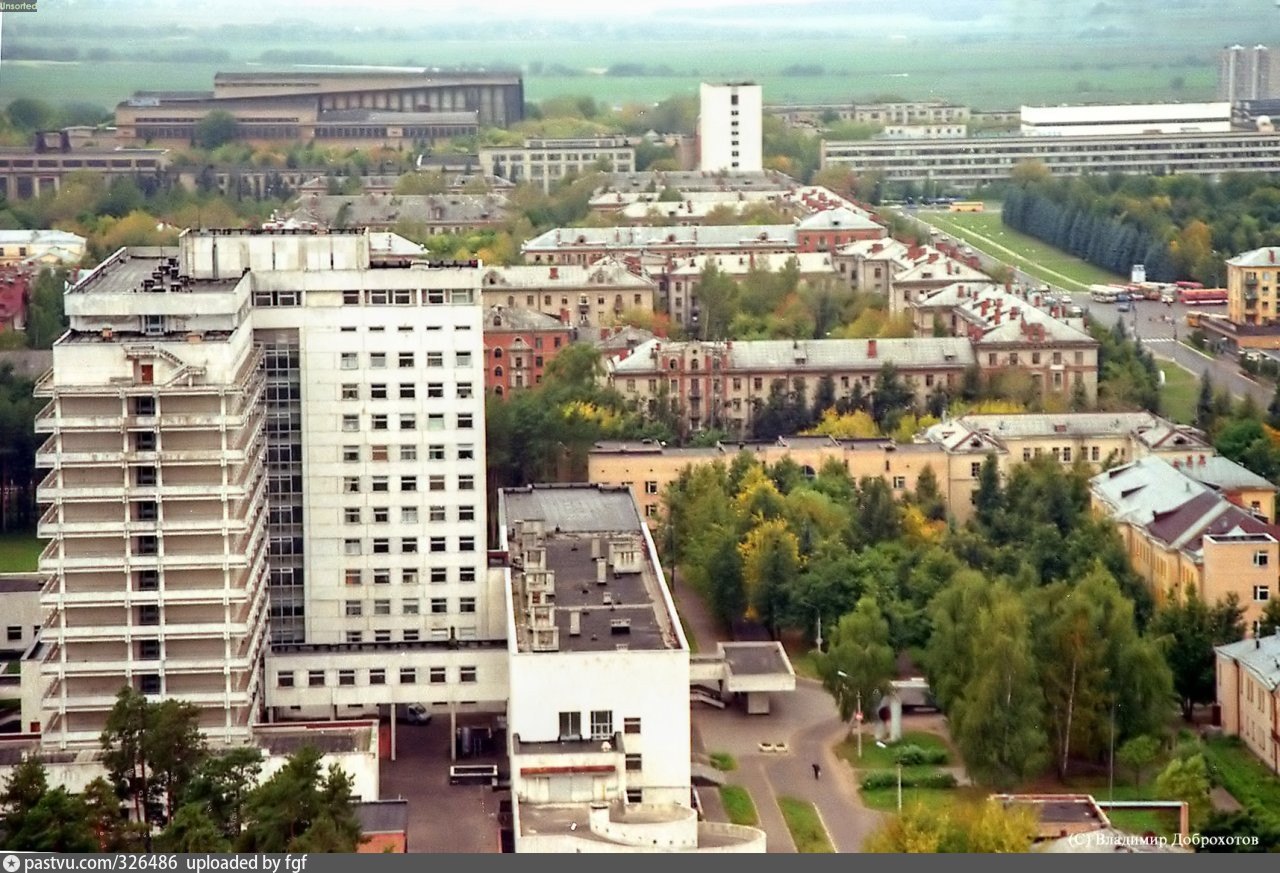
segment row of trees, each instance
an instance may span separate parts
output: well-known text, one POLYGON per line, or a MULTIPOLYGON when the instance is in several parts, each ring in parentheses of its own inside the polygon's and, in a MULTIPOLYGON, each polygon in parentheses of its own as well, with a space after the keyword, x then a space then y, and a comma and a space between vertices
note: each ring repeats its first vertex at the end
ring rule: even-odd
POLYGON ((195 706, 172 698, 155 704, 127 687, 118 694, 101 739, 107 777, 94 779, 79 796, 49 784, 46 768, 38 757, 28 757, 15 769, 0 795, 6 850, 53 852, 124 852, 150 850, 173 852, 354 852, 361 839, 351 780, 336 764, 323 773, 320 753, 310 746, 300 750, 264 782, 261 778, 263 762, 259 749, 249 746, 211 753, 198 727, 199 711, 195 706))
POLYGON ((1189 277, 1214 287, 1224 282, 1223 258, 1255 248, 1280 244, 1280 185, 1274 175, 1261 173, 1229 173, 1216 180, 1194 175, 1138 176, 1115 174, 1054 180, 1043 165, 1031 163, 1015 168, 1013 183, 1007 188, 1002 215, 1006 224, 1078 255, 1106 269, 1126 276, 1132 263, 1145 263, 1148 276, 1160 282, 1189 277))

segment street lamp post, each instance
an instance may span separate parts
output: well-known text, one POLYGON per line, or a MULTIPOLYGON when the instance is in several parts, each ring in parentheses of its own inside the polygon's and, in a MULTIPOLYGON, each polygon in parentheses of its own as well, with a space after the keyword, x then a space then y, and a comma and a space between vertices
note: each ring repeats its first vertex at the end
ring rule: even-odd
MULTIPOLYGON (((857 734, 857 750, 858 758, 861 759, 862 755, 862 725, 863 717, 861 703, 861 693, 860 689, 856 693, 856 707, 854 717, 858 727, 857 734)), ((837 669, 837 676, 849 681, 850 677, 843 671, 837 669)))

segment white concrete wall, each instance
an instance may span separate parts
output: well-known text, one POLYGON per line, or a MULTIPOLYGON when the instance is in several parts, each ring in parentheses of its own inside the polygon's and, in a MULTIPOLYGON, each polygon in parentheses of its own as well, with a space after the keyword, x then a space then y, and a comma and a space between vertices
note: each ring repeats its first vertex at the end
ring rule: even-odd
MULTIPOLYGON (((40 603, 40 592, 38 588, 30 590, 0 592, 0 609, 3 637, 0 637, 0 648, 24 651, 34 642, 43 619, 40 603), (15 630, 19 636, 14 638, 15 630)), ((31 574, 0 574, 29 578, 31 574)))
POLYGON ((700 170, 708 172, 727 170, 738 172, 761 172, 762 166, 762 87, 751 84, 727 84, 717 85, 702 83, 700 88, 699 145, 701 151, 700 170))

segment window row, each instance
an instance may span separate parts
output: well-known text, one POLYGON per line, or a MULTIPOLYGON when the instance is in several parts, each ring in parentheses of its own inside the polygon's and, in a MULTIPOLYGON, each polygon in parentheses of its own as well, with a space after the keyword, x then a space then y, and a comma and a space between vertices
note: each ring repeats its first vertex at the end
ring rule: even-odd
MULTIPOLYGON (((597 740, 610 739, 616 731, 614 713, 609 710, 592 710, 588 714, 589 733, 583 734, 583 713, 579 711, 562 711, 558 712, 559 740, 580 740, 586 738, 597 740)), ((624 717, 622 726, 624 734, 639 734, 641 730, 641 719, 637 717, 624 717)))
MULTIPOLYGON (((369 428, 374 431, 384 431, 390 429, 391 415, 383 413, 369 415, 369 428)), ((417 431, 418 416, 414 413, 401 413, 397 417, 399 431, 417 431)), ((431 413, 426 416, 426 429, 430 431, 443 431, 447 427, 444 413, 431 413)), ((342 431, 347 432, 361 432, 361 414, 343 414, 342 419, 342 431)), ((456 429, 473 429, 475 420, 474 413, 457 413, 455 421, 456 429)))
MULTIPOLYGON (((385 538, 373 538, 369 542, 371 554, 391 554, 393 538, 385 538)), ((344 539, 344 554, 348 556, 358 556, 364 553, 364 540, 357 538, 344 539)), ((432 536, 427 538, 427 552, 440 553, 449 551, 447 542, 448 538, 444 536, 432 536)), ((404 537, 399 539, 400 545, 399 554, 416 554, 419 550, 419 537, 404 537)), ((459 536, 456 551, 463 552, 476 552, 476 536, 459 536)))
MULTIPOLYGON (((418 506, 392 507, 344 507, 343 512, 343 521, 347 524, 371 523, 376 524, 390 523, 395 509, 399 509, 399 522, 404 523, 419 523, 421 516, 418 506), (368 521, 366 522, 366 509, 368 509, 368 521)), ((428 506, 427 519, 432 522, 448 522, 448 507, 439 505, 428 506)), ((476 517, 476 509, 474 505, 457 506, 456 521, 474 521, 476 517)))
MULTIPOLYGON (((378 599, 371 602, 370 611, 366 612, 364 601, 354 600, 344 601, 344 615, 348 617, 361 617, 366 614, 377 616, 389 616, 393 614, 391 599, 378 599)), ((466 614, 475 614, 477 602, 475 597, 459 597, 456 609, 449 609, 448 597, 430 598, 428 605, 430 614, 437 615, 453 613, 466 614)), ((400 602, 400 615, 421 615, 421 602, 416 599, 405 599, 400 602)))
MULTIPOLYGON (((376 568, 369 570, 361 568, 349 568, 344 571, 344 580, 347 585, 363 585, 367 580, 376 585, 390 585, 396 572, 398 572, 402 584, 411 585, 420 582, 420 574, 417 568, 403 568, 396 570, 389 568, 376 568)), ((449 582, 449 573, 447 567, 430 567, 428 571, 428 579, 431 584, 443 584, 449 582)), ((475 583, 477 576, 476 567, 458 567, 458 583, 475 583)))
MULTIPOLYGON (((345 476, 343 480, 342 492, 347 494, 362 493, 364 483, 361 476, 345 476)), ((368 483, 370 492, 390 492, 390 476, 370 476, 368 483)), ((426 479, 426 490, 438 492, 447 490, 447 477, 443 475, 428 475, 426 479)), ((457 475, 456 489, 462 491, 475 491, 475 475, 457 475)), ((418 490, 418 476, 405 476, 400 478, 400 492, 414 492, 418 490), (405 486, 408 479, 408 487, 405 486)))
MULTIPOLYGON (((341 352, 340 357, 340 369, 345 370, 360 370, 360 352, 341 352)), ((368 356, 368 368, 373 369, 386 369, 391 356, 388 352, 370 352, 368 356)), ((434 351, 424 352, 425 366, 429 368, 445 367, 445 352, 434 351)), ((395 358, 398 368, 410 368, 416 365, 416 356, 414 352, 398 352, 395 358)), ((454 365, 459 368, 472 367, 473 355, 472 351, 455 351, 454 356, 454 365)))
MULTIPOLYGON (((393 392, 396 399, 416 399, 419 395, 417 382, 403 382, 391 387, 388 383, 373 383, 369 385, 369 400, 385 400, 392 399, 393 392)), ((346 401, 361 400, 361 385, 357 383, 343 383, 340 387, 340 399, 346 401)), ((444 382, 427 382, 421 395, 430 398, 444 398, 446 394, 446 387, 444 382)), ((459 399, 469 399, 475 396, 472 382, 458 382, 454 387, 454 395, 459 399)))
POLYGON ((422 304, 427 305, 437 305, 446 303, 465 304, 474 302, 474 289, 459 289, 438 290, 428 289, 394 289, 347 290, 343 292, 343 305, 390 305, 405 306, 422 304))
MULTIPOLYGON (((368 450, 368 461, 373 462, 386 462, 392 460, 393 449, 398 451, 396 456, 399 461, 417 461, 419 457, 417 445, 403 445, 396 447, 385 445, 369 445, 368 450)), ((364 453, 361 445, 344 445, 342 449, 342 458, 344 462, 357 463, 361 461, 364 453)), ((447 446, 443 444, 431 444, 427 446, 426 459, 430 461, 447 461, 447 446)), ((463 443, 455 446, 455 456, 457 460, 473 460, 475 456, 475 444, 463 443)))
MULTIPOLYGON (((375 668, 364 669, 306 670, 306 687, 322 687, 333 685, 349 687, 357 685, 357 678, 363 680, 358 684, 375 685, 387 685, 390 677, 396 678, 399 684, 416 684, 425 679, 428 684, 446 684, 449 680, 450 669, 446 667, 431 667, 424 669, 412 667, 402 667, 397 669, 375 668)), ((456 681, 460 683, 474 683, 478 681, 478 669, 474 666, 460 666, 456 672, 456 681)), ((277 676, 277 688, 298 688, 297 671, 278 671, 277 676)))

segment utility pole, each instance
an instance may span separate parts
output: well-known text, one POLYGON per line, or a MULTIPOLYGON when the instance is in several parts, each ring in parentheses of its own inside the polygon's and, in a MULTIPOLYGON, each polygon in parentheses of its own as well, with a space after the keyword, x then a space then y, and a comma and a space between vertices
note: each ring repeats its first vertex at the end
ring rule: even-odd
POLYGON ((863 714, 861 704, 861 695, 860 690, 857 693, 857 699, 855 717, 858 726, 857 735, 857 748, 858 758, 861 759, 863 751, 863 743, 862 730, 863 714))
POLYGON ((897 781, 897 809, 900 814, 903 808, 902 765, 901 761, 898 761, 896 765, 897 781))
POLYGON ((817 625, 816 644, 817 651, 821 654, 823 641, 822 634, 822 624, 820 611, 818 611, 816 621, 817 625))

